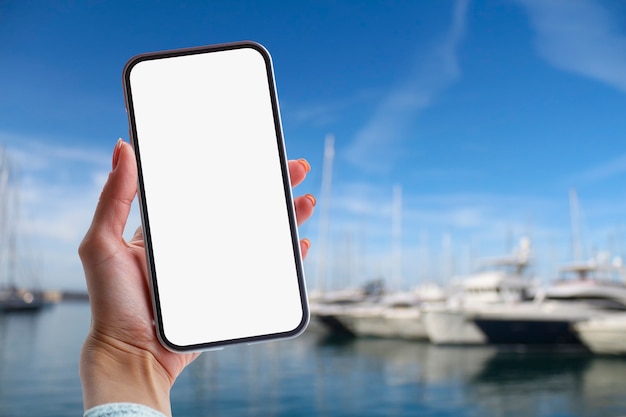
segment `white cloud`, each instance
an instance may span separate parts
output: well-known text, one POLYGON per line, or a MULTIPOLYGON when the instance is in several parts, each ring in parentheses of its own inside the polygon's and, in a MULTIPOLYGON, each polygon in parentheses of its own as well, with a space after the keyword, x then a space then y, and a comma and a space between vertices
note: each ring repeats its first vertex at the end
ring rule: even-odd
POLYGON ((385 96, 371 118, 358 132, 355 138, 346 150, 346 158, 357 167, 372 171, 384 171, 392 164, 398 144, 406 138, 410 126, 422 110, 430 105, 436 96, 461 76, 457 58, 457 51, 463 37, 468 6, 468 0, 457 0, 454 6, 452 23, 443 40, 432 48, 420 54, 419 60, 409 77, 401 82, 385 96))
POLYGON ((540 55, 549 63, 555 67, 600 81, 626 93, 626 35, 623 27, 619 27, 617 19, 604 9, 601 2, 586 0, 513 0, 525 7, 530 17, 532 26, 536 32, 535 45, 540 55))

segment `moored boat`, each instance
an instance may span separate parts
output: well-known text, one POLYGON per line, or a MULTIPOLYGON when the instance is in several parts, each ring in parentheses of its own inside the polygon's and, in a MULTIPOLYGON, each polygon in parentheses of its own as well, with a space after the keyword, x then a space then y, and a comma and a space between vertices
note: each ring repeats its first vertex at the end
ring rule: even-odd
POLYGON ((53 303, 46 299, 44 292, 24 289, 8 288, 0 291, 0 313, 15 312, 33 312, 38 311, 53 303))
POLYGON ((579 322, 574 325, 574 329, 584 344, 593 352, 598 354, 617 355, 626 355, 626 313, 610 313, 588 320, 579 322))
POLYGON ((426 333, 421 318, 421 310, 417 299, 413 293, 392 293, 385 295, 379 299, 356 305, 345 309, 335 317, 354 335, 360 337, 370 337, 416 339, 426 339, 426 333))
POLYGON ((483 269, 461 280, 455 287, 456 289, 446 305, 429 307, 424 310, 424 323, 430 341, 436 344, 465 345, 485 344, 487 340, 481 330, 476 325, 472 319, 474 312, 484 307, 494 305, 501 305, 506 306, 527 299, 534 290, 534 284, 525 274, 530 258, 530 242, 526 239, 522 239, 519 246, 512 256, 493 259, 483 263, 483 269))
POLYGON ((581 341, 572 328, 572 324, 603 314, 601 310, 589 304, 578 302, 570 302, 549 301, 545 302, 528 302, 504 307, 500 306, 475 311, 470 317, 485 336, 487 343, 502 345, 538 345, 547 346, 580 345, 581 341))
POLYGON ((577 323, 603 316, 608 311, 626 311, 626 286, 623 281, 608 278, 612 275, 621 275, 621 269, 594 262, 584 264, 569 265, 561 268, 561 277, 545 290, 538 292, 535 300, 527 302, 517 303, 511 306, 485 309, 474 312, 471 317, 485 335, 487 342, 493 344, 538 345, 552 346, 557 345, 582 345, 579 335, 574 329, 577 323))

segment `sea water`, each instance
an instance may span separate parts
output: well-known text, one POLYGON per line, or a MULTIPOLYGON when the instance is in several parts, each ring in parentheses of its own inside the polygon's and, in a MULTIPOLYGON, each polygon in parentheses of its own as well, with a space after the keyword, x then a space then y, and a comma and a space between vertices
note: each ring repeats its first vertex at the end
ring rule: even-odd
MULTIPOLYGON (((173 416, 273 416, 280 417, 337 416, 525 416, 594 417, 626 415, 626 359, 594 356, 580 351, 524 351, 483 347, 437 347, 426 343, 392 340, 360 339, 333 339, 318 331, 309 331, 296 339, 248 346, 239 346, 202 354, 180 377, 172 392, 173 416)), ((83 411, 78 373, 78 355, 90 322, 89 305, 81 303, 63 303, 35 314, 0 314, 0 416, 81 416, 83 411)))

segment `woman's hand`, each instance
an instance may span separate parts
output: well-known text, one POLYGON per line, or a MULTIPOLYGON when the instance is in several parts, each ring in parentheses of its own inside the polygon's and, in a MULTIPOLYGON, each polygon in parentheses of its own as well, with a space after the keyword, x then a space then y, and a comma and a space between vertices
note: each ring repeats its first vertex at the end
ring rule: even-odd
MULTIPOLYGON (((142 232, 140 228, 129 242, 124 239, 123 234, 133 200, 137 190, 137 169, 133 148, 128 144, 119 139, 114 151, 111 172, 101 194, 92 223, 79 248, 79 253, 85 273, 92 312, 92 324, 81 353, 80 368, 85 410, 100 404, 115 402, 131 402, 143 404, 170 415, 169 392, 174 382, 183 369, 197 357, 200 353, 172 353, 161 346, 156 337, 148 282, 146 258, 142 232)), ((298 226, 311 216, 315 203, 314 196, 306 195, 295 198, 294 202, 298 226)), ((307 162, 302 160, 288 162, 292 187, 303 181, 310 168, 307 162)), ((302 255, 306 256, 310 243, 307 239, 302 239, 301 244, 302 255)))

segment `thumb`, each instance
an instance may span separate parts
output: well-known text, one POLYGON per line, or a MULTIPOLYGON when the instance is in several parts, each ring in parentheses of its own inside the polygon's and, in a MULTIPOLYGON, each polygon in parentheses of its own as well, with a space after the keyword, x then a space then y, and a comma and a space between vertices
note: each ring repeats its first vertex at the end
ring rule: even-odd
POLYGON ((131 145, 119 139, 115 147, 113 155, 113 166, 99 199, 91 226, 87 233, 86 240, 91 240, 102 243, 114 244, 123 242, 123 234, 130 211, 132 203, 137 191, 137 167, 134 152, 131 145))

